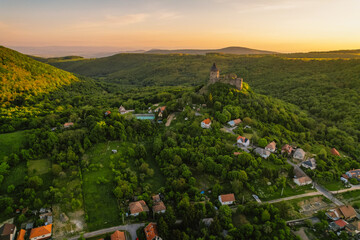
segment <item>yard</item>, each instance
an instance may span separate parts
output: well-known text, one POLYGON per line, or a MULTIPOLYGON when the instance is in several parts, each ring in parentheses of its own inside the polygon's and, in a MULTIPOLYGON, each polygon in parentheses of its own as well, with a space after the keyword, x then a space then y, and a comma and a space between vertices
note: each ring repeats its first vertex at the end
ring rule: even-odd
POLYGON ((32 160, 28 161, 28 173, 30 176, 41 175, 48 173, 50 171, 51 165, 50 161, 46 159, 42 159, 40 160, 32 160))
POLYGON ((113 154, 111 150, 116 148, 119 152, 121 151, 120 142, 114 141, 116 142, 102 143, 93 146, 84 156, 90 164, 95 164, 99 167, 87 170, 83 170, 83 189, 85 209, 87 216, 88 216, 87 223, 89 231, 91 231, 103 228, 121 224, 121 217, 119 214, 119 210, 117 200, 112 192, 116 185, 112 182, 113 178, 113 174, 109 166, 110 160, 110 156, 113 154), (104 177, 110 182, 98 184, 97 182, 99 177, 104 177))
POLYGON ((271 186, 263 185, 256 185, 255 190, 256 188, 256 193, 262 201, 267 201, 275 199, 283 198, 306 193, 315 191, 316 190, 312 189, 312 185, 300 186, 293 186, 296 185, 289 181, 288 179, 286 185, 283 190, 283 194, 281 196, 282 188, 280 187, 275 191, 271 191, 271 186))
POLYGON ((343 189, 345 189, 344 184, 341 180, 337 180, 339 181, 334 181, 322 183, 320 184, 328 190, 331 191, 335 191, 343 189))
POLYGON ((0 160, 1 160, 6 156, 10 155, 12 153, 18 153, 21 148, 25 135, 25 131, 19 131, 11 133, 0 134, 0 160))

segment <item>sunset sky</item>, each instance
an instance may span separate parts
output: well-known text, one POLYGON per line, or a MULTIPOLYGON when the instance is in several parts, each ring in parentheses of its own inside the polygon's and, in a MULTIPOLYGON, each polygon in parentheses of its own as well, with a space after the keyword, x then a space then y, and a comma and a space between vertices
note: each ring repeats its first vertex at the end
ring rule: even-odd
POLYGON ((169 49, 188 48, 220 48, 230 46, 240 46, 259 49, 284 52, 345 49, 360 49, 360 0, 354 0, 180 0, 41 0, 0 0, 0 45, 9 46, 105 46, 118 47, 122 50, 127 50, 159 48, 169 49))

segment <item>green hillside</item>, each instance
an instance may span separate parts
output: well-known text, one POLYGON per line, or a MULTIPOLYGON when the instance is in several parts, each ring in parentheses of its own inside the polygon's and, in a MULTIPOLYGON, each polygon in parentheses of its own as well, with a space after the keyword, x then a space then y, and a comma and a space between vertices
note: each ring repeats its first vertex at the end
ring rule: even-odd
POLYGON ((159 86, 182 85, 201 85, 207 81, 211 63, 216 62, 221 74, 233 72, 244 78, 244 81, 249 83, 255 91, 281 99, 299 106, 321 120, 324 128, 330 127, 326 130, 332 134, 329 140, 334 144, 342 142, 345 149, 350 150, 350 142, 357 142, 360 137, 360 109, 358 105, 360 101, 360 59, 341 59, 347 53, 357 57, 357 51, 337 51, 339 52, 301 54, 301 58, 294 59, 295 55, 286 54, 272 55, 224 55, 220 54, 194 55, 186 55, 178 54, 166 55, 120 54, 105 58, 67 62, 51 63, 60 68, 80 74, 95 78, 102 81, 127 85, 143 86, 152 85, 159 86), (339 59, 321 58, 328 54, 339 59), (311 59, 316 55, 317 59, 311 59))
POLYGON ((67 85, 79 79, 72 74, 43 63, 38 62, 27 56, 7 48, 0 46, 0 105, 1 103, 3 108, 12 104, 19 106, 25 102, 30 100, 34 97, 54 90, 63 85, 67 85))

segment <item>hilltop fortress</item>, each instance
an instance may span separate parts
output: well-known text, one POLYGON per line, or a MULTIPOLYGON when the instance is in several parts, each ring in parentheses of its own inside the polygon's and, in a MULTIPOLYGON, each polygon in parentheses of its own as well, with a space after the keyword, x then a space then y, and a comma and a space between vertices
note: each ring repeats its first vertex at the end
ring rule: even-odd
POLYGON ((209 85, 218 82, 229 84, 235 86, 236 89, 241 90, 242 90, 243 84, 243 80, 242 78, 238 78, 236 74, 233 74, 233 73, 222 76, 220 76, 220 72, 215 63, 214 63, 210 70, 210 76, 209 85))

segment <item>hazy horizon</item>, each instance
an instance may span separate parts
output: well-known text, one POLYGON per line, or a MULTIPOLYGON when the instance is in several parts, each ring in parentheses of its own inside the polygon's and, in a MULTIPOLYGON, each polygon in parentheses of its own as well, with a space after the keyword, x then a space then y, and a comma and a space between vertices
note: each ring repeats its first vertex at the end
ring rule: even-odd
POLYGON ((360 35, 356 30, 360 28, 360 16, 357 12, 360 7, 360 2, 356 0, 319 0, 315 2, 308 0, 254 0, 250 1, 242 0, 199 0, 195 1, 185 0, 180 2, 161 0, 145 1, 147 0, 119 1, 111 0, 97 1, 93 0, 63 1, 54 1, 36 0, 32 1, 20 0, 16 1, 6 0, 0 0, 0 45, 23 47, 47 47, 51 46, 74 47, 99 47, 118 48, 124 51, 130 50, 169 49, 216 49, 234 46, 280 52, 297 52, 324 51, 344 49, 359 49, 360 35))

